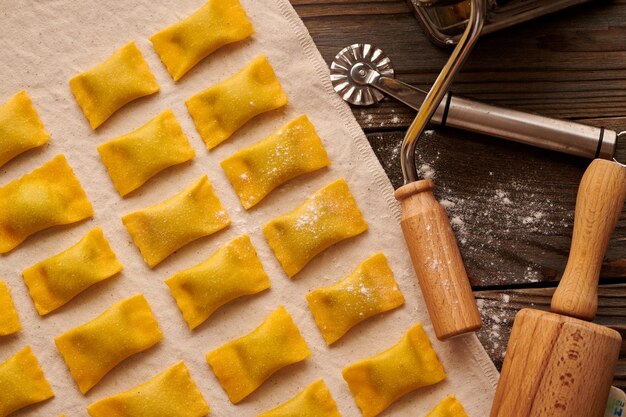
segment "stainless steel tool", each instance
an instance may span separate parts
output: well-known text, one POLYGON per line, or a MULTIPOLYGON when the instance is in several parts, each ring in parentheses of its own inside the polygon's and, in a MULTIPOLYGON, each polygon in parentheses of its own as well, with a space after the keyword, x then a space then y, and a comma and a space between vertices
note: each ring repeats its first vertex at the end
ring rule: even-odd
MULTIPOLYGON (((443 98, 436 109, 430 122, 442 126, 448 126, 555 151, 592 159, 596 158, 613 159, 617 148, 619 133, 609 129, 590 126, 570 121, 561 120, 492 105, 454 95, 449 91, 443 98)), ((371 105, 380 101, 387 95, 392 97, 414 109, 419 111, 427 92, 395 79, 392 62, 380 49, 368 44, 353 44, 341 50, 331 65, 331 79, 335 89, 345 101, 355 105, 371 105)))
MULTIPOLYGON (((466 25, 470 10, 470 0, 407 0, 425 31, 434 43, 440 46, 447 46, 455 44, 458 40, 466 25)), ((583 3, 594 0, 487 0, 487 13, 485 19, 485 23, 482 34, 487 34, 552 13, 583 3)))

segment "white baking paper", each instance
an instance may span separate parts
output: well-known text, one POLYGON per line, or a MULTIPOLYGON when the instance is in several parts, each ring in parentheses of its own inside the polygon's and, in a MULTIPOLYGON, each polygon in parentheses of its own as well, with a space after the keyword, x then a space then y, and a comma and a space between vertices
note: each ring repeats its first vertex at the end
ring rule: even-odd
POLYGON ((0 169, 0 186, 8 183, 61 153, 66 155, 96 209, 94 219, 70 226, 55 228, 33 236, 11 253, 0 257, 0 277, 10 285, 24 329, 19 335, 0 340, 0 362, 31 344, 57 397, 18 413, 14 416, 85 417, 87 404, 140 384, 179 360, 184 360, 212 409, 212 416, 250 417, 283 403, 317 378, 324 378, 345 417, 361 415, 340 373, 345 365, 381 352, 397 342, 413 324, 423 321, 449 377, 444 383, 409 394, 381 415, 422 417, 447 394, 456 394, 472 417, 485 417, 490 409, 497 373, 474 335, 442 343, 435 340, 399 226, 399 208, 388 179, 347 106, 332 91, 327 68, 299 18, 287 0, 242 0, 257 33, 249 40, 223 48, 206 59, 175 85, 148 41, 150 35, 192 13, 203 4, 202 0, 74 0, 18 1, 0 0, 0 101, 4 101, 21 89, 27 89, 52 139, 49 145, 22 156, 0 169), (54 337, 97 316, 115 302, 138 293, 145 293, 166 336, 160 344, 123 362, 86 395, 80 394, 54 344, 54 337), (370 227, 367 233, 334 246, 310 263, 293 281, 285 276, 262 235, 261 224, 299 205, 308 195, 341 176, 346 178, 370 227), (332 167, 295 180, 277 190, 251 211, 244 211, 218 163, 237 150, 260 140, 282 125, 304 112, 310 117, 322 138, 332 161, 332 167), (272 290, 236 301, 218 310, 206 323, 190 333, 163 280, 203 260, 225 242, 245 232, 249 234, 270 277, 272 290), (157 203, 179 191, 206 173, 234 222, 229 229, 186 246, 151 271, 145 264, 119 218, 125 213, 157 203), (313 353, 308 360, 280 371, 239 405, 232 405, 205 361, 205 353, 253 329, 281 303, 291 313, 313 353), (186 110, 184 100, 199 91, 235 73, 261 52, 268 56, 290 100, 288 107, 256 118, 214 151, 207 152, 186 110), (377 250, 385 252, 406 299, 406 306, 361 323, 331 348, 326 346, 307 307, 305 295, 309 290, 336 282, 377 250), (166 170, 125 199, 117 195, 96 150, 97 145, 142 125, 167 108, 172 108, 198 155, 191 163, 166 170), (121 274, 90 289, 45 319, 37 315, 21 277, 21 270, 76 243, 89 229, 100 225, 125 268, 121 274), (95 65, 132 39, 136 41, 161 86, 160 93, 127 105, 93 133, 69 90, 70 77, 95 65))

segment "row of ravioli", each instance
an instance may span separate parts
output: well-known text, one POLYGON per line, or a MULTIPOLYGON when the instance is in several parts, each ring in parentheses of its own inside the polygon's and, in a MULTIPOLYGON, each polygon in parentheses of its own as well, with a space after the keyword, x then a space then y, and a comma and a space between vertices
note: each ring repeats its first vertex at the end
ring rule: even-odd
MULTIPOLYGON (((266 238, 288 275, 292 276, 300 270, 316 255, 333 244, 365 231, 367 226, 344 180, 340 179, 318 191, 292 212, 270 221, 263 227, 266 238)), ((137 296, 111 308, 122 312, 106 312, 95 321, 109 316, 124 317, 111 327, 120 333, 116 336, 102 331, 107 325, 88 323, 57 338, 56 343, 81 391, 86 393, 111 369, 124 359, 157 343, 163 338, 143 296, 137 296), (138 323, 154 323, 153 330, 139 336, 139 345, 126 340, 132 332, 121 324, 130 323, 136 314, 138 323), (85 328, 95 327, 102 341, 95 335, 85 335, 80 331, 85 328), (111 355, 116 346, 131 346, 130 350, 111 355), (97 343, 86 345, 80 341, 97 339, 97 343), (93 367, 99 361, 105 360, 101 367, 93 367), (145 308, 133 307, 137 303, 143 303, 145 308)), ((235 298, 259 292, 269 287, 269 280, 248 237, 244 235, 226 244, 205 261, 168 279, 167 284, 190 328, 196 327, 208 318, 218 307, 235 298)), ((312 291, 307 297, 315 319, 328 345, 337 340, 353 326, 364 319, 399 306, 404 301, 383 254, 376 254, 359 266, 351 275, 332 287, 312 291)), ((93 284, 116 274, 121 268, 100 229, 95 228, 73 247, 24 271, 23 275, 38 311, 43 315, 53 311, 93 284), (66 275, 75 278, 68 287, 66 275)), ((194 212, 194 205, 213 206, 218 218, 223 218, 221 206, 215 207, 214 194, 204 176, 188 189, 139 215, 140 224, 158 224, 158 237, 169 236, 162 231, 175 234, 188 227, 195 216, 185 216, 194 212), (171 228, 172 219, 186 219, 171 228)), ((282 350, 290 340, 271 331, 264 347, 271 341, 279 343, 268 351, 257 352, 244 368, 257 369, 267 367, 267 371, 241 393, 230 393, 228 381, 236 381, 236 389, 242 389, 243 368, 235 375, 220 376, 221 370, 231 371, 232 363, 241 363, 241 358, 228 357, 220 368, 220 360, 215 365, 207 358, 234 404, 244 398, 280 367, 305 359, 309 349, 302 357, 302 349, 287 349, 287 356, 297 359, 267 361, 269 353, 282 350), (264 358, 266 363, 255 363, 264 358)), ((67 184, 72 170, 61 155, 42 168, 18 180, 24 182, 35 181, 34 187, 18 184, 15 190, 32 189, 42 181, 65 181, 64 186, 55 186, 75 196, 80 194, 80 184, 73 178, 78 190, 67 184), (50 175, 64 171, 66 175, 50 175)), ((417 382, 409 380, 410 386, 398 385, 394 376, 388 380, 400 392, 379 410, 369 411, 371 395, 362 395, 359 401, 359 383, 350 386, 364 415, 376 415, 407 390, 422 387, 423 370, 415 367, 417 382)), ((156 249, 163 250, 161 241, 156 240, 156 249)), ((12 195, 9 200, 20 200, 20 195, 12 195)), ((375 387, 384 394, 388 388, 375 387)), ((284 330, 288 327, 284 323, 277 327, 284 330)), ((172 242, 165 238, 166 249, 172 242)), ((200 216, 196 219, 201 225, 204 219, 200 216)), ((439 363, 433 351, 432 360, 439 363)), ((391 360, 398 360, 395 353, 391 360)), ((131 326, 136 332, 139 326, 131 326)))
MULTIPOLYGON (((158 343, 163 337, 145 298, 141 294, 117 303, 99 317, 58 337, 55 342, 82 393, 86 392, 121 361, 158 343), (94 345, 84 346, 84 340, 95 340, 94 345)), ((12 250, 32 234, 52 226, 76 222, 93 215, 93 209, 63 155, 0 189, 0 231, 0 254, 12 250)), ((344 180, 337 180, 307 199, 300 207, 267 223, 262 230, 288 277, 294 277, 311 259, 335 243, 362 233, 368 228, 344 180)), ((257 204, 275 188, 297 176, 323 168, 330 163, 321 142, 307 116, 300 116, 262 141, 230 156, 221 165, 246 210, 257 204)), ((152 267, 188 243, 229 226, 229 217, 205 176, 160 204, 125 215, 122 220, 147 264, 152 267)), ((227 243, 205 261, 165 281, 191 330, 201 324, 220 306, 236 298, 265 290, 271 285, 248 237, 243 235, 227 243)), ((207 354, 207 360, 233 404, 250 394, 278 369, 309 357, 307 345, 286 310, 279 307, 252 333, 207 354)), ((266 57, 261 55, 236 75, 191 97, 186 103, 197 130, 210 151, 257 115, 284 106, 288 100, 266 57)), ((364 416, 376 416, 406 392, 442 381, 446 375, 420 325, 410 330, 400 343, 377 356, 347 367, 343 374, 364 416), (397 365, 414 367, 409 376, 397 372, 397 365)), ((332 344, 362 320, 405 303, 383 254, 378 253, 365 261, 347 277, 333 286, 316 290, 307 295, 310 309, 327 344, 332 344)), ((172 112, 167 110, 136 130, 97 147, 117 192, 123 197, 140 187, 161 170, 196 157, 172 112)), ((113 277, 122 267, 98 227, 71 248, 22 272, 37 311, 43 316, 55 310, 97 282, 113 277), (69 273, 78 278, 69 285, 62 277, 69 273)), ((198 12, 151 37, 154 47, 174 79, 178 80, 198 62, 223 45, 244 39, 254 32, 238 0, 210 0, 198 12)), ((159 91, 159 86, 135 43, 131 42, 100 64, 70 80, 71 90, 94 130, 128 102, 159 91)), ((107 416, 123 410, 122 415, 146 415, 146 404, 152 415, 203 416, 210 411, 182 362, 178 363, 139 387, 148 397, 136 395, 137 388, 92 404, 88 410, 92 416, 107 416), (181 404, 194 405, 181 410, 181 404)), ((0 166, 24 151, 45 143, 50 139, 25 91, 19 93, 0 108, 0 166)), ((0 416, 53 395, 33 354, 28 347, 0 365, 0 387, 14 388, 0 416), (27 381, 28 385, 15 388, 13 381, 27 381)), ((336 405, 323 381, 317 381, 292 400, 263 416, 294 415, 339 416, 336 405)), ((20 328, 6 285, 0 285, 0 309, 9 333, 20 328)), ((461 405, 452 397, 446 398, 429 416, 464 416, 461 405)))
MULTIPOLYGON (((139 294, 115 304, 95 319, 56 338, 55 342, 80 390, 84 393, 96 384, 102 377, 123 360, 158 343, 163 337, 149 304, 143 295, 139 294)), ((278 370, 306 359, 311 354, 298 328, 285 308, 280 306, 249 334, 231 341, 207 354, 205 358, 230 399, 235 405, 253 392, 278 370)), ((342 373, 364 416, 373 417, 382 412, 397 399, 414 390, 436 384, 447 377, 422 326, 418 324, 410 329, 399 342, 382 353, 347 366, 342 373)), ((86 408, 92 417, 108 417, 112 415, 134 417, 203 417, 210 413, 209 407, 183 362, 178 362, 145 383, 121 393, 97 401, 86 408)), ((0 387, 8 389, 3 391, 4 400, 0 405, 0 416, 5 417, 15 410, 51 398, 54 394, 32 350, 28 346, 0 365, 0 387)), ((341 417, 336 404, 323 380, 317 380, 294 398, 258 417, 299 416, 324 417, 341 417)), ((462 405, 452 396, 447 396, 427 417, 467 417, 462 405)))
MULTIPOLYGON (((222 166, 238 194, 243 206, 249 210, 280 184, 296 176, 322 168, 329 164, 328 157, 314 128, 306 116, 302 115, 273 133, 267 138, 224 160, 222 166), (298 158, 302 154, 308 158, 298 158)), ((209 148, 216 146, 255 116, 261 113, 281 107, 287 103, 287 99, 266 57, 261 55, 233 77, 202 92, 187 101, 190 113, 209 148), (235 107, 241 102, 246 102, 242 108, 235 107)), ((195 157, 195 153, 172 111, 168 109, 133 131, 98 146, 98 151, 116 189, 122 197, 134 191, 164 169, 189 161, 195 157)), ((26 91, 20 91, 0 107, 0 166, 28 150, 44 145, 51 139, 26 91)), ((139 53, 133 43, 123 48, 133 48, 139 53)))
MULTIPOLYGON (((40 167, 0 188, 0 254, 14 249, 31 235, 50 227, 74 223, 93 216, 93 208, 66 158, 61 153, 40 167)), ((338 179, 315 193, 297 208, 266 223, 263 228, 267 241, 289 277, 296 275, 310 260, 329 247, 343 240, 364 232, 368 227, 344 179, 338 179)), ((232 221, 214 191, 206 175, 205 175, 175 195, 155 205, 132 212, 122 217, 122 221, 146 262, 152 268, 176 251, 198 238, 211 235, 229 226, 232 221)))

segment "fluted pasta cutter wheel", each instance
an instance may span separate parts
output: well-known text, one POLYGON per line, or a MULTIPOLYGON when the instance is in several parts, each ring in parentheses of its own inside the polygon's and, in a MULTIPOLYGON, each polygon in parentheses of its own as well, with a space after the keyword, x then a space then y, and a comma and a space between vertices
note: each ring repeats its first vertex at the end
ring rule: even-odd
POLYGON ((369 44, 358 43, 349 46, 343 49, 338 53, 330 67, 331 75, 331 81, 336 92, 346 101, 355 105, 372 105, 382 100, 386 96, 366 82, 365 78, 369 70, 373 70, 380 75, 391 78, 394 78, 394 71, 390 59, 386 56, 382 50, 369 44))

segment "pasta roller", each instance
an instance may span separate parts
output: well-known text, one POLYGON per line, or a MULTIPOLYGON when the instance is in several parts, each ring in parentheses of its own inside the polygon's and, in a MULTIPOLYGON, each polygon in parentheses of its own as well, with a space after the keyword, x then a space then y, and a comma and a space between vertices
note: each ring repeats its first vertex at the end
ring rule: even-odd
MULTIPOLYGON (((591 159, 597 158, 612 159, 615 155, 619 136, 624 135, 609 129, 590 126, 570 121, 556 119, 496 106, 455 95, 451 92, 446 92, 429 122, 443 127, 447 126, 563 153, 591 159)), ((394 78, 394 69, 391 61, 382 50, 368 44, 353 44, 340 51, 331 65, 331 79, 336 92, 346 101, 354 105, 372 105, 382 100, 386 95, 392 97, 418 111, 428 92, 412 86, 394 78)))
MULTIPOLYGON (((456 43, 464 29, 470 12, 470 0, 406 0, 413 9, 419 22, 434 43, 440 46, 448 46, 456 43)), ((487 34, 580 4, 592 1, 593 0, 487 0, 487 13, 485 19, 485 24, 481 34, 487 34)))

